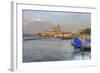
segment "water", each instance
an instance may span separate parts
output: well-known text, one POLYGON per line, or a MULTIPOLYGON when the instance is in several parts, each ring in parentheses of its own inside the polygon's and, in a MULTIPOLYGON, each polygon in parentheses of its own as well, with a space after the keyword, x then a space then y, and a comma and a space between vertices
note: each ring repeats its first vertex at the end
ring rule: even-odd
POLYGON ((63 40, 58 38, 50 38, 46 39, 42 39, 32 40, 27 40, 25 41, 24 39, 23 46, 23 62, 33 62, 48 61, 53 61, 68 60, 81 60, 90 59, 91 55, 90 52, 81 52, 77 49, 74 48, 71 44, 71 39, 67 40, 63 40))

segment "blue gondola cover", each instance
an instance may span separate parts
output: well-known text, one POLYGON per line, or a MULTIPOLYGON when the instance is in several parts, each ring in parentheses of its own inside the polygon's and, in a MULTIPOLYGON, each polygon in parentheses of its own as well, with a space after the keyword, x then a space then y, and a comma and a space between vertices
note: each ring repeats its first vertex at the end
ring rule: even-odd
POLYGON ((82 41, 78 38, 74 38, 72 42, 73 45, 80 48, 82 47, 82 41))

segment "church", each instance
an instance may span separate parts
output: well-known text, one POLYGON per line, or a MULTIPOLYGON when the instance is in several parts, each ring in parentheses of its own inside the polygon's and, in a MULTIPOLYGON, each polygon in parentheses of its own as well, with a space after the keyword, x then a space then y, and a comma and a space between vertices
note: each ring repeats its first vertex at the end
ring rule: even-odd
POLYGON ((58 24, 57 26, 53 27, 51 31, 46 30, 46 31, 39 32, 38 35, 48 37, 61 38, 65 38, 63 37, 68 38, 69 38, 73 36, 74 35, 70 32, 66 32, 62 31, 60 25, 58 24))

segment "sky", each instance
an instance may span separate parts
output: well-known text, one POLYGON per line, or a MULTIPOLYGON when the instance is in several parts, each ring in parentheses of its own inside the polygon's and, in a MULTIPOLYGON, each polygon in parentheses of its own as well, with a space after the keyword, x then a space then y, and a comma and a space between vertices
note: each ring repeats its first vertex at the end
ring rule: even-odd
POLYGON ((73 32, 83 28, 86 28, 91 27, 91 14, 89 13, 82 13, 76 12, 78 13, 74 12, 64 12, 56 11, 58 12, 50 11, 42 11, 28 10, 23 10, 23 25, 24 33, 30 34, 34 33, 38 31, 38 32, 44 30, 42 29, 48 30, 46 29, 51 30, 49 29, 53 27, 51 26, 55 26, 59 24, 61 27, 63 31, 69 32, 73 32))

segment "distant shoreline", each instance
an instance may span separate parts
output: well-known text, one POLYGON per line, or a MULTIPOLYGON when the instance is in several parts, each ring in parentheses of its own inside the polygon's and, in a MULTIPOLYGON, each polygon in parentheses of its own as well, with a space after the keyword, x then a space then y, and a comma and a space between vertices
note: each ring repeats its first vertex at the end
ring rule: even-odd
POLYGON ((26 41, 32 40, 36 40, 49 39, 59 39, 66 40, 73 39, 71 38, 59 38, 47 37, 24 37, 23 40, 26 41))

